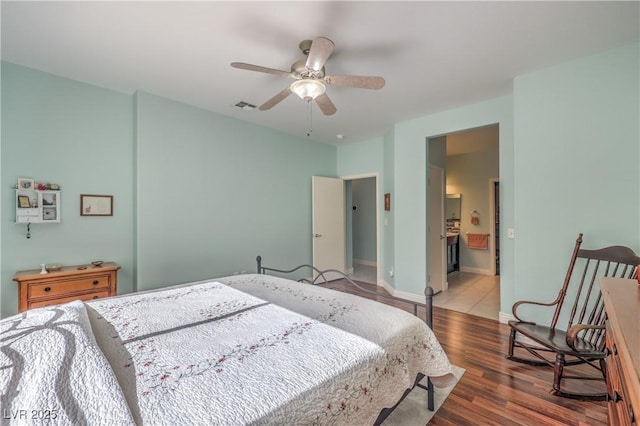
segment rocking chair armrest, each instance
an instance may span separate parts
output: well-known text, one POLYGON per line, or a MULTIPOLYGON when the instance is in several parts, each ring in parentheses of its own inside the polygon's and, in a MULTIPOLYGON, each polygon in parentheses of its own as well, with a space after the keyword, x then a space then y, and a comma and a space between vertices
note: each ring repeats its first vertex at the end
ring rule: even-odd
POLYGON ((578 336, 579 333, 585 330, 593 329, 594 330, 604 330, 606 326, 602 325, 578 324, 572 326, 567 330, 566 337, 566 342, 574 351, 577 348, 575 347, 578 336))
POLYGON ((557 304, 557 301, 552 302, 548 303, 539 302, 522 300, 514 303, 512 307, 512 311, 513 315, 518 321, 525 322, 533 323, 534 322, 524 320, 517 315, 517 310, 520 305, 528 304, 540 306, 547 306, 545 307, 553 306, 557 304))

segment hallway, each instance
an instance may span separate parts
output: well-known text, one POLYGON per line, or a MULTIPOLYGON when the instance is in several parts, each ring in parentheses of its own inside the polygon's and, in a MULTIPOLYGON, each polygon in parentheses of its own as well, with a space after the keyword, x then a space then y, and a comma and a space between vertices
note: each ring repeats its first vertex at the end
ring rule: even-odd
POLYGON ((377 270, 376 266, 367 265, 360 263, 353 262, 353 273, 349 274, 349 276, 352 280, 366 283, 377 284, 377 270))

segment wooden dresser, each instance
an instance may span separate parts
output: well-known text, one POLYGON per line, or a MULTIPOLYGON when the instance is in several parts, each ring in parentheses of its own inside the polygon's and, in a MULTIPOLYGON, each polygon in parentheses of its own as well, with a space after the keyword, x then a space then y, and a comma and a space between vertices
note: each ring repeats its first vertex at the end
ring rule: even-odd
POLYGON ((609 425, 621 426, 626 425, 640 425, 640 286, 637 280, 610 278, 602 278, 601 283, 601 289, 607 314, 606 343, 610 353, 606 360, 607 390, 609 395, 608 408, 609 425))
POLYGON ((19 285, 19 312, 34 308, 57 304, 65 303, 75 300, 80 300, 84 301, 116 295, 117 285, 117 272, 121 267, 114 263, 104 263, 100 266, 86 265, 69 266, 41 275, 41 270, 37 269, 17 272, 13 279, 19 285))

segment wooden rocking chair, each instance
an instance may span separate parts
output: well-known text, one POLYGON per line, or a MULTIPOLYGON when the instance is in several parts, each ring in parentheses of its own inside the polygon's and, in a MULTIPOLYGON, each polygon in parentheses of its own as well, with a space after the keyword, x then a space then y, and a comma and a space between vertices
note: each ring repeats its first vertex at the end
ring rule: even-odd
POLYGON ((563 385, 563 380, 604 380, 606 351, 604 341, 606 315, 600 292, 599 279, 604 276, 626 278, 637 278, 637 270, 640 259, 630 248, 619 246, 608 247, 596 250, 580 249, 583 234, 579 233, 564 282, 555 301, 548 303, 529 301, 519 301, 514 304, 512 310, 516 320, 508 321, 511 328, 508 359, 533 365, 551 366, 554 370, 554 374, 552 394, 565 397, 587 400, 605 400, 607 395, 606 391, 585 393, 567 390, 563 385), (527 304, 546 308, 555 307, 550 325, 541 325, 524 319, 517 313, 520 307, 527 304), (565 372, 565 367, 579 364, 585 364, 599 371, 595 374, 587 374, 582 370, 586 369, 593 373, 588 367, 581 367, 580 372, 565 372), (558 325, 563 308, 570 315, 565 329, 558 325), (524 348, 533 358, 514 356, 515 348, 524 348))

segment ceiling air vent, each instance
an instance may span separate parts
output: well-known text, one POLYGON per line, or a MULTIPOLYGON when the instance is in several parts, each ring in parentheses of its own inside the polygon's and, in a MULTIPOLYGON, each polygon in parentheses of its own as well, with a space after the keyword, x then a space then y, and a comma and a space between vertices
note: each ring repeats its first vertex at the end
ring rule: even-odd
POLYGON ((234 106, 236 109, 250 111, 255 109, 256 107, 257 106, 243 101, 237 102, 234 106))

